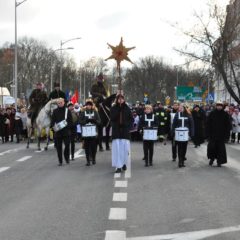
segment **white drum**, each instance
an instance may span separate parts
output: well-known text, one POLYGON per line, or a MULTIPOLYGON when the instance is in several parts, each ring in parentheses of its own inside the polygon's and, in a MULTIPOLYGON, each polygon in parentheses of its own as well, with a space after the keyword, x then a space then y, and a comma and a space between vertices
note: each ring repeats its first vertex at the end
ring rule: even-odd
POLYGON ((158 132, 158 128, 144 128, 143 131, 143 140, 147 140, 156 141, 158 138, 157 134, 158 132))
POLYGON ((55 132, 59 131, 66 127, 67 125, 67 121, 66 120, 62 120, 61 122, 55 124, 53 129, 54 129, 55 132))
POLYGON ((82 137, 95 137, 97 136, 97 132, 96 125, 85 125, 83 126, 82 127, 82 137))
POLYGON ((188 141, 189 139, 189 129, 185 127, 178 127, 180 128, 175 128, 175 141, 179 141, 181 142, 188 141))

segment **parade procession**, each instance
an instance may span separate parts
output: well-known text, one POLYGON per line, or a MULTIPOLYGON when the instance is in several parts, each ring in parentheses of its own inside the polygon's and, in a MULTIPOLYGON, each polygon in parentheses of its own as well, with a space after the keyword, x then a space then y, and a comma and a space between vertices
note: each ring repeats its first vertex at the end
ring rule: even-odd
POLYGON ((240 155, 240 29, 240 0, 196 1, 185 0, 181 1, 173 0, 164 3, 158 0, 142 1, 138 4, 124 0, 116 5, 111 0, 95 1, 83 3, 73 0, 67 2, 54 0, 38 2, 30 0, 0 0, 0 217, 0 240, 202 240, 240 240, 240 155))

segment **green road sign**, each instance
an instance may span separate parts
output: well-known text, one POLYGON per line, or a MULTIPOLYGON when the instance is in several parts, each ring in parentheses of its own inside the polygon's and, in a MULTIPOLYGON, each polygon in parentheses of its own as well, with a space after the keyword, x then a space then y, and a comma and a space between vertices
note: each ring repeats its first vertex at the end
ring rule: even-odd
POLYGON ((202 98, 203 92, 202 88, 201 88, 197 86, 192 87, 184 86, 178 86, 176 87, 176 91, 177 99, 180 101, 202 101, 202 98))

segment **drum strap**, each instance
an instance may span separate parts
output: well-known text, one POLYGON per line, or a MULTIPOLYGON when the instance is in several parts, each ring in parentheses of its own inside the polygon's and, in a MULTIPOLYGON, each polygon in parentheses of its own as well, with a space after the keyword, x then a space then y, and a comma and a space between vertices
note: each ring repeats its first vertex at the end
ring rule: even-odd
POLYGON ((85 110, 84 115, 87 117, 94 117, 94 112, 89 114, 88 113, 87 114, 85 110))
POLYGON ((180 116, 180 112, 178 113, 178 117, 182 122, 182 127, 184 127, 184 120, 188 118, 186 117, 182 117, 180 116))
POLYGON ((146 113, 145 116, 145 121, 148 122, 148 127, 151 127, 151 122, 155 121, 154 120, 154 114, 152 114, 152 118, 148 119, 146 113))

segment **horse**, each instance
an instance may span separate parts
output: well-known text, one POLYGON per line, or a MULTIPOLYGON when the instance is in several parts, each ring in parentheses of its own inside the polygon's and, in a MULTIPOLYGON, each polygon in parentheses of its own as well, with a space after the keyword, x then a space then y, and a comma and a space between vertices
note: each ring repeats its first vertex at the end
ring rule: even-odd
POLYGON ((101 120, 101 124, 98 128, 98 140, 100 151, 103 151, 102 143, 103 135, 103 129, 105 126, 106 133, 105 138, 106 150, 110 150, 109 143, 109 134, 111 126, 110 115, 110 109, 112 104, 116 97, 116 94, 113 94, 102 101, 104 102, 99 103, 99 115, 101 120))
POLYGON ((52 99, 42 108, 38 114, 36 119, 32 126, 31 118, 28 117, 27 120, 27 125, 28 137, 27 148, 29 148, 29 146, 31 138, 33 131, 36 127, 37 131, 38 143, 38 148, 39 152, 41 150, 40 145, 41 134, 43 129, 45 128, 47 136, 47 141, 46 145, 44 149, 47 150, 48 150, 49 140, 50 131, 51 117, 53 110, 57 108, 57 105, 58 99, 52 99))

